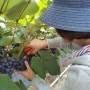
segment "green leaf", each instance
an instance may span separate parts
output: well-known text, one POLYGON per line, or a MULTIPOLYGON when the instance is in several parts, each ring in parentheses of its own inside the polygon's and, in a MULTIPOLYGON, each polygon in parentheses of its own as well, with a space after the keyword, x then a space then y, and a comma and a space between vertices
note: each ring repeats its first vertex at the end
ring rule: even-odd
POLYGON ((65 53, 62 49, 58 49, 59 52, 61 57, 65 57, 66 55, 66 51, 65 53))
POLYGON ((44 5, 48 5, 47 4, 49 0, 40 0, 44 5))
POLYGON ((40 29, 36 26, 35 25, 30 34, 31 35, 36 34, 34 33, 40 29))
POLYGON ((2 12, 3 13, 5 14, 7 11, 8 10, 12 8, 12 7, 16 5, 22 1, 26 1, 24 0, 0 0, 0 7, 2 7, 3 5, 2 12), (3 2, 4 2, 4 3, 3 4, 3 2))
POLYGON ((5 36, 11 36, 12 34, 12 30, 8 28, 7 28, 3 30, 2 34, 5 36))
POLYGON ((57 57, 52 55, 50 55, 52 54, 47 51, 40 51, 37 53, 41 56, 39 57, 33 57, 31 61, 31 66, 35 73, 38 74, 41 78, 45 79, 46 74, 47 72, 51 74, 52 75, 56 75, 60 74, 60 68, 57 62, 57 57))
POLYGON ((4 39, 3 45, 5 46, 10 44, 11 41, 13 37, 11 36, 5 36, 4 39))
POLYGON ((11 50, 10 51, 13 56, 13 57, 17 57, 19 52, 20 52, 20 47, 15 47, 11 50))
POLYGON ((7 74, 0 74, 0 90, 20 90, 20 88, 13 82, 12 81, 7 74))
POLYGON ((24 12, 22 16, 23 17, 26 15, 33 15, 37 13, 39 9, 39 8, 36 2, 33 0, 28 6, 24 12))
POLYGON ((20 89, 23 90, 27 90, 27 89, 21 80, 20 81, 20 89))
POLYGON ((39 18, 37 19, 35 19, 35 24, 37 25, 41 25, 42 23, 39 18))
POLYGON ((19 3, 8 10, 6 14, 7 17, 12 20, 17 20, 19 18, 22 11, 26 5, 27 3, 27 1, 23 1, 19 3))
POLYGON ((57 57, 52 55, 50 55, 52 54, 47 51, 40 51, 39 53, 43 60, 47 71, 52 75, 56 75, 60 74, 60 68, 57 62, 57 57))
POLYGON ((0 46, 3 46, 3 40, 4 39, 0 38, 0 46))
POLYGON ((21 38, 24 39, 26 38, 27 34, 26 30, 20 30, 21 38))
POLYGON ((9 44, 10 44, 11 40, 12 40, 12 36, 8 36, 2 35, 2 37, 0 39, 0 44, 1 46, 5 46, 9 44))
POLYGON ((27 90, 27 89, 21 80, 19 82, 15 82, 16 84, 20 89, 21 90, 27 90))
POLYGON ((41 78, 45 79, 46 75, 46 71, 45 66, 42 59, 40 58, 33 57, 31 61, 31 66, 35 73, 39 75, 41 78))
POLYGON ((46 68, 48 72, 52 75, 59 75, 60 73, 60 68, 56 61, 52 58, 53 59, 51 59, 48 61, 47 62, 45 61, 46 68), (52 70, 52 68, 53 68, 53 69, 52 70))
POLYGON ((18 33, 14 35, 15 43, 21 43, 22 42, 21 33, 19 31, 18 33))
POLYGON ((47 6, 44 2, 40 0, 38 3, 38 5, 41 11, 42 10, 45 8, 47 8, 47 6))

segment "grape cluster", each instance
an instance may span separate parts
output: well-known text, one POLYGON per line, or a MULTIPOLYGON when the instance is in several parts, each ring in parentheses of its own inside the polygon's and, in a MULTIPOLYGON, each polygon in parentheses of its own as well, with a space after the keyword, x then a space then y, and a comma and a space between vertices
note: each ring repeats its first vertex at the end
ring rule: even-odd
POLYGON ((0 60, 0 73, 3 73, 11 75, 13 73, 14 69, 16 69, 22 71, 26 70, 26 65, 25 67, 24 61, 28 61, 29 64, 30 62, 29 61, 31 60, 26 60, 26 59, 21 57, 19 58, 9 57, 11 58, 5 58, 0 60))

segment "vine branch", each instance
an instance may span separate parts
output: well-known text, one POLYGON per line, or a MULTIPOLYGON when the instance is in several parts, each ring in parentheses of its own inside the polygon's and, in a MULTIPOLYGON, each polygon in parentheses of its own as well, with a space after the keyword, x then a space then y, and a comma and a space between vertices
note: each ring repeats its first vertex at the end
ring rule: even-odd
POLYGON ((7 0, 7 3, 5 9, 2 11, 5 12, 8 6, 9 0, 7 0))
POLYGON ((8 48, 7 46, 7 51, 8 51, 11 45, 14 40, 14 35, 16 32, 16 28, 18 23, 16 21, 15 27, 13 28, 15 28, 13 33, 12 34, 13 37, 10 42, 8 46, 7 44, 8 48))
POLYGON ((24 40, 22 42, 22 46, 18 55, 18 58, 20 56, 23 50, 23 47, 26 40, 32 31, 34 27, 34 25, 28 33, 24 40))
POLYGON ((4 0, 0 10, 0 15, 2 12, 2 10, 6 2, 6 0, 4 0))
POLYGON ((21 17, 23 13, 26 9, 30 2, 30 0, 29 0, 25 7, 24 7, 17 20, 16 19, 17 24, 18 22, 21 17))

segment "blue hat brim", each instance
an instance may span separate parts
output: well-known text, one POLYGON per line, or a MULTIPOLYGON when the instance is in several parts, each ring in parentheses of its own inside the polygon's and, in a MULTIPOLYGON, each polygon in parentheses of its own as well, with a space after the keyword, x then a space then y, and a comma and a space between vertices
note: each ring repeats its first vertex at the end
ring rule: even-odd
POLYGON ((90 32, 90 6, 87 8, 73 8, 67 7, 60 5, 52 4, 45 12, 41 17, 40 20, 47 25, 48 25, 55 28, 66 30, 72 31, 83 32, 90 32))

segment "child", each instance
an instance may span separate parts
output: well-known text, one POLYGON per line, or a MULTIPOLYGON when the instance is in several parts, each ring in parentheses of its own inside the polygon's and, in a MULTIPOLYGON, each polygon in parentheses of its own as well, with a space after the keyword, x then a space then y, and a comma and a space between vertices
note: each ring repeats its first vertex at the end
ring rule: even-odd
MULTIPOLYGON (((27 54, 35 53, 36 52, 41 49, 46 47, 51 48, 59 47, 61 48, 65 48, 78 49, 76 53, 75 51, 72 56, 72 58, 70 62, 71 63, 71 67, 68 69, 67 73, 67 77, 63 85, 59 90, 90 90, 90 54, 90 0, 54 0, 51 6, 49 7, 41 18, 41 21, 48 25, 53 27, 57 29, 56 30, 60 35, 63 38, 58 37, 58 38, 44 40, 40 40, 36 39, 32 40, 28 46, 26 46, 31 48, 30 50, 26 50, 27 54)), ((29 66, 27 62, 25 62, 27 69, 26 71, 17 71, 21 74, 28 79, 31 80, 34 86, 37 87, 38 90, 53 90, 53 88, 51 87, 46 83, 42 80, 41 79, 38 75, 35 75, 35 74, 29 66)))

